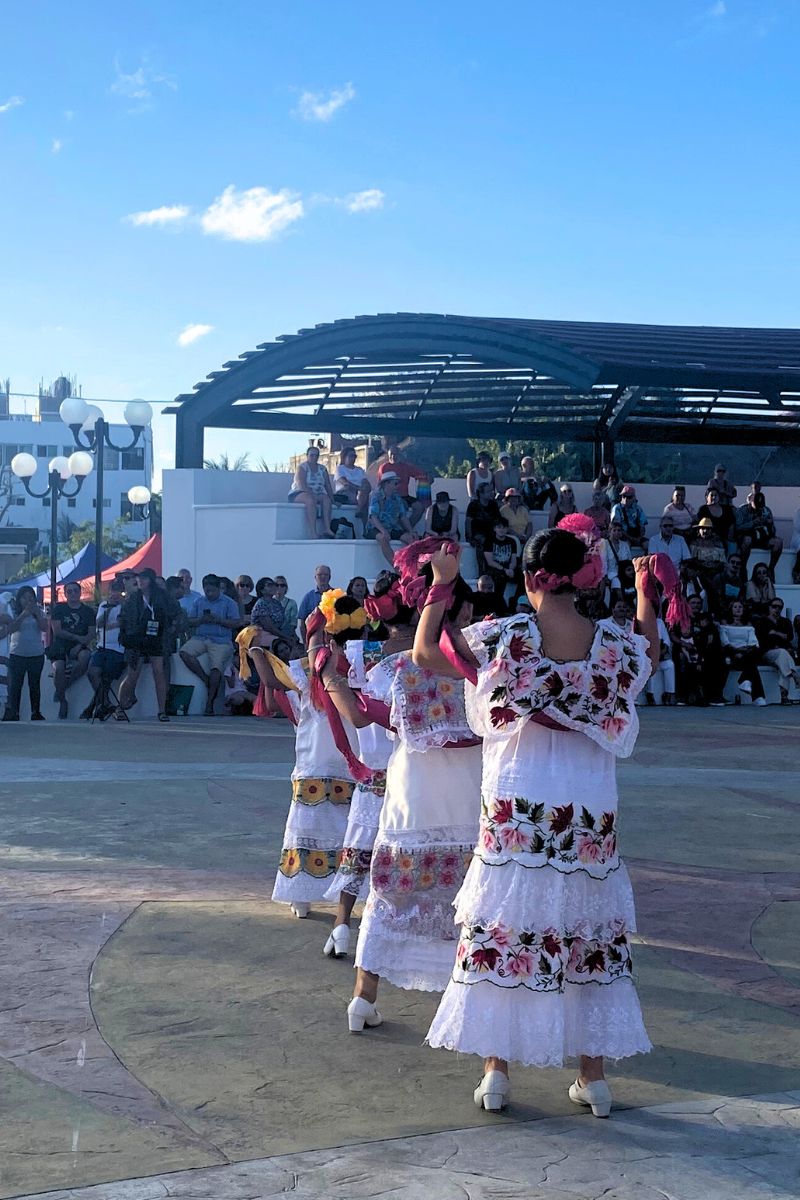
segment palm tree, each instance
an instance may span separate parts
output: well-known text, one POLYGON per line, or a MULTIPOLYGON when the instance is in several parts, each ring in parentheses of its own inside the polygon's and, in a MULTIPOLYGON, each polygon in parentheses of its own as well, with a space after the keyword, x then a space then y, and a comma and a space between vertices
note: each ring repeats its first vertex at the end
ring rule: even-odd
POLYGON ((243 471, 248 469, 249 459, 249 454, 245 453, 238 456, 235 460, 232 461, 226 451, 217 459, 204 459, 203 462, 204 469, 220 471, 243 471))

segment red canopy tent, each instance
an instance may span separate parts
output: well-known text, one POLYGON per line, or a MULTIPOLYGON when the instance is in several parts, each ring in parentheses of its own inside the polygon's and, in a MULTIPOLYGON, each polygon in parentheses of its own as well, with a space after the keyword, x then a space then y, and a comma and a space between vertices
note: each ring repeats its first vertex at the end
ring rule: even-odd
MULTIPOLYGON (((118 575, 131 571, 138 572, 145 568, 152 568, 158 576, 162 574, 162 539, 161 534, 156 533, 127 557, 101 573, 101 586, 106 585, 118 575)), ((80 580, 82 599, 92 600, 94 591, 94 576, 80 580)), ((58 600, 63 599, 63 585, 56 588, 58 600)), ((45 600, 49 601, 50 588, 45 588, 44 593, 45 600)))

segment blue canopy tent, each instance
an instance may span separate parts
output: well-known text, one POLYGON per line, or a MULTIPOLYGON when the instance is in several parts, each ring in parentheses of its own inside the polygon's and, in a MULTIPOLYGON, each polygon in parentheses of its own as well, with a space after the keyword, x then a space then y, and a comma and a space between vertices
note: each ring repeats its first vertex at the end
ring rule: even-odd
MULTIPOLYGON (((57 569, 57 580, 60 584, 95 576, 97 553, 95 543, 90 541, 78 553, 61 563, 57 569)), ((48 569, 33 577, 7 584, 0 585, 0 590, 13 592, 26 585, 36 588, 50 587, 50 574, 48 569)), ((101 551, 100 556, 100 570, 104 571, 116 564, 117 560, 101 551)))

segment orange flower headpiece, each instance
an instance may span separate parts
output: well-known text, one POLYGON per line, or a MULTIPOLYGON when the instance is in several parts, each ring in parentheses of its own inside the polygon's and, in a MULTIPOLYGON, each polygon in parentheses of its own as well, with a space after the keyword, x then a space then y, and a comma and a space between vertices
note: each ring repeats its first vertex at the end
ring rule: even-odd
POLYGON ((331 635, 335 635, 349 629, 360 630, 367 624, 369 619, 363 607, 359 607, 350 613, 341 613, 336 610, 336 603, 347 595, 342 589, 330 589, 323 594, 318 607, 325 619, 325 632, 331 635))

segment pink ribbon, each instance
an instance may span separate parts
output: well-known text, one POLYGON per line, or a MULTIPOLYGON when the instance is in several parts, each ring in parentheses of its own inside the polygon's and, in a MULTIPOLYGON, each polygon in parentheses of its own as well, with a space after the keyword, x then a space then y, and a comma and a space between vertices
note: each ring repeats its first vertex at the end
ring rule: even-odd
POLYGON ((319 648, 314 657, 313 668, 310 686, 312 702, 317 709, 325 714, 337 749, 345 759, 352 776, 357 782, 366 783, 372 779, 373 773, 354 753, 347 737, 341 716, 330 695, 326 690, 321 678, 321 673, 331 657, 331 650, 328 646, 319 648))

